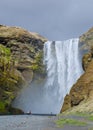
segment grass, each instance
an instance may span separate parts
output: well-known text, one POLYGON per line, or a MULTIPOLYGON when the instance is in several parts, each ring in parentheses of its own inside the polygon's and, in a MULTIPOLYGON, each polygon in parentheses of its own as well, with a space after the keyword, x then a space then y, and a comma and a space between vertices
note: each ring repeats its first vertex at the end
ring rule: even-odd
MULTIPOLYGON (((58 116, 58 120, 56 122, 57 126, 60 127, 64 126, 65 125, 79 126, 85 126, 89 124, 89 122, 92 122, 93 120, 93 113, 86 113, 80 112, 76 112, 74 113, 69 113, 59 114, 58 116), (83 121, 84 119, 84 123, 83 121)), ((93 127, 92 127, 87 130, 93 130, 93 127)))
POLYGON ((69 115, 82 117, 89 117, 91 115, 89 113, 77 112, 73 113, 67 115, 69 115))
POLYGON ((93 116, 88 116, 88 120, 93 121, 93 116))
POLYGON ((91 121, 93 121, 93 115, 89 114, 91 113, 85 113, 77 112, 72 114, 73 115, 83 117, 88 120, 91 121))
POLYGON ((1 44, 0 47, 0 53, 1 53, 7 56, 10 56, 11 52, 10 53, 10 48, 6 48, 5 46, 1 44))
POLYGON ((70 119, 65 118, 67 119, 63 118, 58 120, 57 119, 56 123, 58 127, 61 127, 65 125, 72 125, 79 126, 83 126, 88 125, 86 124, 88 123, 84 122, 78 120, 70 119))
POLYGON ((92 128, 87 129, 89 130, 93 130, 93 126, 92 128))

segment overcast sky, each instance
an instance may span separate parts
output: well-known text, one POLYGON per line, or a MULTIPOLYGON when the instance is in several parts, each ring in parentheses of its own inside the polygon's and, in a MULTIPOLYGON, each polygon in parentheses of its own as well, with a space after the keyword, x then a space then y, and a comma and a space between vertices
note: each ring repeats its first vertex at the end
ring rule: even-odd
POLYGON ((0 3, 0 24, 3 24, 11 26, 19 26, 24 28, 30 31, 36 32, 42 35, 50 40, 63 40, 80 36, 82 33, 86 32, 89 28, 93 26, 93 0, 1 0, 0 3))

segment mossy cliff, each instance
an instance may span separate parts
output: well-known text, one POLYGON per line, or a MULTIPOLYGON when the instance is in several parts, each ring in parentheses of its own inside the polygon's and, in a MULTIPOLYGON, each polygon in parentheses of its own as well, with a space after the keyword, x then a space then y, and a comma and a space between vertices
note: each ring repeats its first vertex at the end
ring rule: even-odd
POLYGON ((83 50, 87 50, 82 59, 82 68, 83 66, 84 73, 73 86, 71 89, 70 94, 65 97, 63 106, 61 110, 61 112, 63 112, 67 110, 69 112, 77 112, 75 111, 82 112, 86 112, 91 113, 89 112, 93 113, 93 28, 91 28, 91 29, 80 37, 80 42, 82 51, 83 50))
POLYGON ((34 79, 35 75, 39 73, 42 78, 44 75, 44 68, 42 63, 43 45, 46 40, 46 39, 35 33, 32 33, 25 30, 21 28, 15 27, 11 27, 0 25, 0 114, 17 113, 22 111, 11 108, 11 103, 17 95, 20 90, 23 87, 27 87, 31 82, 34 79))

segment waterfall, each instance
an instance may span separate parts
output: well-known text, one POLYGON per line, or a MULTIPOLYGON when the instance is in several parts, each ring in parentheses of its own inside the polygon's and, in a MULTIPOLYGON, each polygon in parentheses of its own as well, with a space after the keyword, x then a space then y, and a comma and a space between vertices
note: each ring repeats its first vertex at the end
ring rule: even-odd
POLYGON ((44 46, 44 63, 46 66, 47 76, 47 80, 45 86, 47 89, 47 91, 51 89, 52 91, 54 88, 55 93, 61 101, 64 99, 65 95, 69 93, 70 89, 76 81, 80 76, 82 72, 82 71, 79 59, 79 49, 78 47, 79 39, 69 39, 71 40, 61 41, 52 42, 50 41, 46 42, 44 46))
POLYGON ((71 40, 61 41, 47 41, 44 45, 44 63, 46 68, 47 76, 43 84, 39 84, 33 83, 30 87, 25 89, 17 98, 14 102, 13 105, 15 107, 21 108, 24 112, 30 111, 30 110, 34 113, 59 113, 62 106, 63 101, 66 94, 69 94, 69 92, 74 83, 75 83, 82 73, 82 69, 81 65, 79 47, 79 39, 69 39, 71 40))

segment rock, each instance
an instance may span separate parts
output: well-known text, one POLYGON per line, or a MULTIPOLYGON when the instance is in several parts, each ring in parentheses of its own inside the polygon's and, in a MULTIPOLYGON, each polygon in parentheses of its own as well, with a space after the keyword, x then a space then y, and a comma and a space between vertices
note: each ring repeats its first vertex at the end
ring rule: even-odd
POLYGON ((80 37, 80 42, 82 46, 82 49, 89 50, 90 50, 92 46, 93 49, 93 27, 91 28, 85 33, 81 36, 80 37))
MULTIPOLYGON (((42 79, 44 72, 44 67, 42 62, 43 52, 43 46, 45 41, 47 41, 45 38, 36 33, 34 33, 28 32, 28 31, 18 27, 12 27, 0 25, 0 114, 7 114, 9 113, 9 109, 11 105, 12 102, 23 87, 27 87, 31 83, 34 78, 35 75, 39 75, 37 74, 40 73, 42 79)), ((16 110, 12 109, 14 110, 13 113, 17 113, 16 110)))
POLYGON ((85 72, 84 73, 77 81, 72 87, 70 92, 69 95, 66 96, 64 100, 64 103, 60 112, 63 112, 67 110, 70 112, 72 111, 73 112, 77 112, 75 111, 82 112, 89 112, 89 111, 93 112, 93 102, 92 104, 93 96, 93 28, 91 28, 88 32, 84 34, 80 37, 80 41, 82 45, 81 48, 85 50, 87 50, 89 51, 85 53, 82 59, 82 66, 85 72))
POLYGON ((25 113, 21 110, 17 108, 10 107, 9 110, 9 114, 16 115, 23 114, 25 113))
POLYGON ((92 70, 93 66, 93 61, 91 61, 86 71, 79 79, 76 84, 75 83, 71 89, 70 94, 69 93, 68 97, 69 98, 65 97, 63 106, 61 112, 65 111, 66 110, 71 108, 72 107, 77 106, 82 102, 86 101, 91 97, 93 97, 93 86, 92 88, 93 84, 93 68, 92 70), (67 100, 68 99, 70 100, 67 100))
POLYGON ((69 95, 66 95, 65 98, 64 102, 65 101, 63 104, 63 108, 62 106, 61 112, 63 112, 69 109, 70 107, 71 109, 71 102, 70 104, 71 98, 69 95))
POLYGON ((82 61, 82 66, 84 71, 86 71, 86 70, 89 65, 89 64, 92 60, 92 58, 93 58, 91 53, 87 53, 83 56, 82 61))

